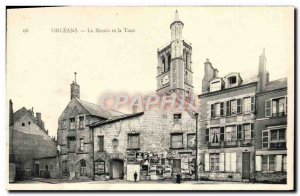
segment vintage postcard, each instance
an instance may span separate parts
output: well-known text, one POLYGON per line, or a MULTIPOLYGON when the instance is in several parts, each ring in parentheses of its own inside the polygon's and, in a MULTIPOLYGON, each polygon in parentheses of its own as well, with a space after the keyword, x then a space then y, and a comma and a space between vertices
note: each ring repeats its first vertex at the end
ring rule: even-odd
POLYGON ((290 6, 272 7, 215 7, 180 6, 174 7, 7 7, 6 101, 7 105, 7 185, 7 190, 82 190, 111 191, 132 190, 147 191, 151 190, 178 191, 228 190, 285 191, 294 190, 294 47, 294 8, 290 6))

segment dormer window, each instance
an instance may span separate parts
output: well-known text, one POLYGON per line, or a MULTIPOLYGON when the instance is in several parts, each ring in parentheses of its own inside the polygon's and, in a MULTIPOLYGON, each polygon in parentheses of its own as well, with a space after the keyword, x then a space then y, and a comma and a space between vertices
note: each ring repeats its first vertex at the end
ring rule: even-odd
POLYGON ((221 80, 223 79, 218 78, 213 80, 210 82, 210 92, 212 92, 222 90, 222 83, 225 83, 221 80))
POLYGON ((238 73, 234 73, 236 74, 231 74, 224 78, 226 78, 225 82, 226 80, 226 88, 230 88, 238 86, 241 82, 241 79, 238 73))

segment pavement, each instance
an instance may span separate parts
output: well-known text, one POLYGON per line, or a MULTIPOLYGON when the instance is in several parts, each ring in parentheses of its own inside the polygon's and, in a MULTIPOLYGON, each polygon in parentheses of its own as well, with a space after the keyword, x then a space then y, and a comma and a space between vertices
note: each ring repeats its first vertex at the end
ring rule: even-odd
MULTIPOLYGON (((176 184, 172 181, 168 180, 145 181, 141 181, 135 182, 123 180, 118 180, 98 181, 94 181, 90 180, 82 181, 75 180, 59 179, 52 179, 38 178, 34 178, 30 180, 16 182, 16 183, 29 184, 34 184, 38 183, 47 184, 54 184, 71 183, 75 183, 94 184, 176 184)), ((249 182, 242 182, 222 181, 194 181, 190 180, 192 181, 182 181, 182 184, 253 184, 249 182)))

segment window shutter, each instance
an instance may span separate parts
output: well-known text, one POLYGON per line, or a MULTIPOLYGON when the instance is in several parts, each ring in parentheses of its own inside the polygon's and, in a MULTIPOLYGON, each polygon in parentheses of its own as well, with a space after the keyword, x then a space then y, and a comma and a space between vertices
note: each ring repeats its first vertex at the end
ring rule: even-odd
POLYGON ((220 116, 224 116, 224 102, 221 102, 220 105, 220 116))
POLYGON ((231 112, 230 101, 226 101, 226 115, 229 116, 231 115, 231 112))
POLYGON ((225 127, 220 127, 220 141, 224 141, 225 139, 225 127))
POLYGON ((214 118, 215 117, 214 108, 215 105, 213 104, 211 104, 211 118, 214 118))
POLYGON ((205 133, 206 134, 205 137, 205 141, 208 142, 210 141, 209 136, 209 128, 206 128, 205 133))
POLYGON ((238 114, 242 113, 242 99, 237 99, 237 112, 238 114))
POLYGON ((226 172, 230 172, 231 168, 230 170, 231 167, 231 163, 230 161, 231 157, 230 159, 230 153, 225 153, 225 170, 226 172))
POLYGON ((282 161, 283 163, 282 159, 282 155, 276 155, 275 158, 275 171, 282 171, 282 161))
POLYGON ((233 153, 232 152, 230 158, 231 156, 231 170, 232 172, 236 172, 236 152, 233 153))
POLYGON ((209 153, 205 153, 205 171, 209 171, 209 153))
POLYGON ((250 124, 251 130, 251 139, 254 139, 254 123, 252 123, 250 124))
POLYGON ((242 139, 242 125, 240 124, 238 125, 237 126, 237 139, 240 140, 242 139))
POLYGON ((261 169, 262 165, 262 157, 261 156, 257 156, 256 155, 255 160, 256 171, 263 171, 261 170, 262 168, 261 169))
POLYGON ((265 117, 270 117, 271 115, 271 100, 266 100, 265 105, 265 117))
POLYGON ((225 154, 224 153, 220 153, 219 166, 220 171, 224 171, 224 162, 225 164, 224 159, 225 157, 224 156, 225 154))
POLYGON ((287 115, 288 111, 288 99, 289 98, 285 97, 286 103, 286 110, 285 112, 287 115))
POLYGON ((251 112, 254 112, 255 110, 255 97, 253 97, 255 96, 251 97, 251 112))

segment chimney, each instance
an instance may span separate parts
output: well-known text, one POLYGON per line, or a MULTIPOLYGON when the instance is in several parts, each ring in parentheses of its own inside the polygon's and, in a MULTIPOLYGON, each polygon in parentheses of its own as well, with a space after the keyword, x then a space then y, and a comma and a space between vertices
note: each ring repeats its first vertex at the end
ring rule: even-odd
POLYGON ((269 81, 269 78, 270 74, 267 70, 266 77, 266 83, 270 82, 269 81))
POLYGON ((13 103, 11 99, 9 101, 9 126, 13 125, 13 103))
POLYGON ((80 86, 78 85, 76 81, 76 77, 77 73, 75 71, 74 74, 75 79, 71 84, 71 101, 74 97, 75 98, 79 99, 80 97, 80 86))
POLYGON ((262 92, 264 89, 266 85, 268 79, 266 67, 266 63, 267 61, 265 55, 265 49, 263 49, 263 51, 261 55, 259 57, 259 61, 258 78, 257 91, 260 92, 262 92))
POLYGON ((213 78, 218 77, 215 75, 218 75, 218 70, 213 68, 211 63, 208 58, 207 60, 206 58, 206 62, 204 64, 205 71, 204 76, 202 80, 202 92, 207 92, 209 90, 209 86, 210 82, 213 78))
POLYGON ((37 112, 36 113, 36 118, 37 124, 41 127, 42 126, 41 117, 41 113, 37 112))
POLYGON ((33 106, 31 110, 29 110, 29 111, 32 116, 34 116, 33 108, 33 106))

